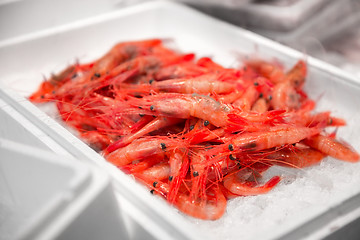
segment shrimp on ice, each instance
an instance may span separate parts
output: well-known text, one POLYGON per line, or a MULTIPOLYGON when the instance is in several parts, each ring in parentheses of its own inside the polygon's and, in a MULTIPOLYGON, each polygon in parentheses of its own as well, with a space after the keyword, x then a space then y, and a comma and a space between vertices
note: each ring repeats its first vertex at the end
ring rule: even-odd
POLYGON ((229 141, 224 144, 219 145, 209 150, 206 154, 210 156, 216 155, 215 159, 220 156, 234 154, 249 151, 258 151, 288 144, 293 144, 299 142, 304 139, 318 134, 322 130, 319 128, 296 127, 289 125, 280 125, 269 128, 267 131, 250 132, 238 134, 233 137, 229 141))
POLYGON ((321 135, 317 135, 308 138, 304 141, 306 144, 316 149, 325 154, 340 160, 351 162, 358 162, 360 157, 359 154, 346 144, 341 143, 338 141, 330 137, 321 135))
POLYGON ((270 162, 276 165, 288 167, 299 168, 303 168, 311 166, 316 164, 323 160, 326 155, 315 149, 311 148, 307 147, 309 148, 297 149, 293 149, 285 148, 274 152, 268 155, 267 158, 270 162))
POLYGON ((264 194, 270 191, 271 190, 280 182, 281 178, 278 176, 276 176, 272 178, 263 185, 261 186, 256 186, 258 185, 254 182, 247 182, 240 179, 239 178, 239 172, 231 174, 230 174, 224 177, 223 183, 224 187, 232 193, 237 195, 246 196, 264 194))

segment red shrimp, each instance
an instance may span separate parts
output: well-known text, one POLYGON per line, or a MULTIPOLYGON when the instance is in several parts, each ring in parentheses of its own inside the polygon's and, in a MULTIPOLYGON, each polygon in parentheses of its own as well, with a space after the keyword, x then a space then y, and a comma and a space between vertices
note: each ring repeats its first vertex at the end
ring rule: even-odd
POLYGON ((325 154, 340 160, 351 162, 358 162, 360 157, 359 154, 346 144, 341 143, 330 137, 325 136, 321 135, 317 135, 308 138, 304 141, 306 144, 316 149, 325 154))
POLYGON ((258 98, 258 99, 253 105, 251 109, 253 111, 260 113, 264 113, 268 111, 269 105, 267 101, 263 98, 258 98))
MULTIPOLYGON (((256 161, 254 164, 254 162, 249 165, 237 163, 234 161, 229 161, 227 169, 223 170, 223 174, 229 176, 235 174, 237 175, 237 178, 238 182, 243 184, 243 187, 255 187, 256 185, 256 179, 249 180, 252 178, 261 177, 261 173, 265 171, 270 168, 272 164, 260 162, 256 161)), ((223 186, 223 181, 221 185, 220 183, 219 185, 222 191, 227 199, 231 199, 240 196, 237 194, 233 193, 223 186)), ((254 189, 250 190, 254 192, 254 189)))
POLYGON ((214 99, 219 102, 223 104, 231 104, 241 97, 244 93, 245 89, 235 89, 235 90, 227 94, 221 95, 214 95, 214 99))
MULTIPOLYGON (((179 123, 182 119, 175 118, 161 117, 157 117, 148 123, 140 129, 134 133, 126 135, 112 144, 108 146, 109 147, 105 150, 109 153, 113 152, 114 151, 119 148, 123 147, 127 145, 136 139, 137 139, 147 134, 159 129, 179 123)), ((151 116, 148 117, 151 118, 151 116)))
POLYGON ((88 131, 81 134, 81 138, 87 143, 91 146, 90 147, 97 151, 101 151, 105 149, 107 146, 113 142, 113 138, 109 137, 108 135, 102 134, 96 131, 88 131))
POLYGON ((301 105, 300 101, 300 97, 293 86, 288 82, 283 82, 276 84, 273 90, 272 98, 270 102, 271 106, 275 109, 294 110, 299 109, 301 105))
POLYGON ((142 161, 136 162, 137 161, 134 162, 120 167, 121 170, 128 174, 130 174, 142 172, 147 169, 159 163, 165 159, 165 154, 163 153, 161 153, 157 155, 152 155, 148 157, 143 159, 142 161))
POLYGON ((281 125, 270 128, 268 131, 261 132, 249 133, 240 134, 233 139, 231 144, 237 149, 241 151, 246 150, 254 151, 272 148, 277 146, 281 146, 285 144, 291 144, 296 143, 304 139, 312 136, 320 132, 319 128, 294 127, 287 125, 281 125))
POLYGON ((170 149, 174 149, 179 143, 179 140, 171 139, 167 137, 145 137, 143 138, 134 140, 133 142, 126 146, 122 148, 116 150, 111 153, 106 155, 105 158, 110 162, 119 167, 123 166, 132 162, 136 160, 142 159, 149 156, 161 154, 170 149))
MULTIPOLYGON (((228 155, 234 153, 248 151, 258 151, 288 144, 296 143, 306 138, 310 137, 319 133, 321 129, 319 128, 295 127, 288 125, 281 125, 268 128, 270 129, 266 131, 252 132, 240 134, 235 135, 230 141, 225 144, 219 145, 206 152, 207 156, 211 156, 215 155, 214 161, 216 161, 219 156, 228 155)), ((208 163, 211 164, 211 161, 208 163)))
POLYGON ((289 82, 291 86, 292 86, 296 89, 301 89, 304 84, 306 78, 307 72, 307 67, 306 63, 302 60, 299 60, 295 66, 287 73, 284 80, 285 82, 289 82))
POLYGON ((94 66, 91 73, 90 72, 90 77, 94 75, 101 76, 107 73, 109 70, 114 68, 119 65, 119 64, 132 59, 136 57, 144 55, 148 55, 152 53, 152 48, 159 45, 163 42, 159 39, 151 39, 149 40, 139 41, 135 41, 123 42, 116 45, 106 54, 94 63, 94 66))
POLYGON ((205 68, 212 72, 220 72, 225 70, 227 69, 218 64, 214 62, 211 58, 207 57, 202 57, 197 61, 197 65, 205 68))
POLYGON ((269 79, 271 82, 276 83, 282 82, 285 78, 285 74, 282 67, 277 64, 272 63, 261 60, 252 60, 247 62, 246 61, 246 66, 251 68, 261 75, 269 79))
POLYGON ((278 176, 276 176, 272 178, 262 186, 256 186, 257 184, 255 183, 245 182, 239 179, 238 173, 233 173, 235 174, 230 174, 224 177, 223 183, 224 187, 232 193, 243 196, 247 196, 263 194, 267 193, 271 190, 280 182, 281 178, 278 176))
POLYGON ((201 199, 193 200, 186 195, 180 194, 177 199, 175 205, 178 209, 187 214, 196 218, 207 220, 216 220, 223 216, 226 209, 227 202, 225 197, 221 191, 219 187, 213 187, 207 190, 207 199, 201 199))
POLYGON ((283 81, 275 85, 272 96, 271 105, 274 109, 283 109, 288 110, 299 109, 301 106, 301 95, 296 91, 302 87, 305 80, 306 75, 307 71, 306 69, 306 65, 301 59, 286 75, 283 81))
POLYGON ((232 104, 237 107, 238 107, 244 111, 250 111, 252 107, 252 106, 258 98, 259 97, 259 93, 253 85, 249 86, 244 94, 232 104))
POLYGON ((29 96, 29 100, 33 102, 45 102, 50 101, 54 99, 54 95, 58 89, 64 85, 64 84, 77 77, 78 73, 81 72, 85 72, 92 68, 93 63, 89 64, 81 64, 83 65, 77 64, 71 65, 64 69, 64 70, 57 74, 52 74, 50 78, 46 80, 39 86, 38 90, 29 96))
POLYGON ((147 178, 151 178, 157 180, 159 180, 168 179, 170 174, 170 167, 168 163, 167 162, 163 162, 152 166, 142 172, 142 175, 147 178))
MULTIPOLYGON (((139 99, 135 98, 129 101, 129 104, 141 108, 140 110, 136 109, 137 112, 152 115, 186 119, 192 117, 196 117, 204 120, 216 126, 225 126, 227 123, 227 114, 231 111, 231 107, 227 105, 219 103, 210 97, 196 94, 188 95, 173 93, 163 93, 157 95, 149 96, 139 99)), ((127 113, 132 112, 129 109, 127 113)))
MULTIPOLYGON (((192 200, 187 194, 183 193, 178 194, 175 200, 172 204, 178 209, 182 212, 191 216, 197 218, 205 220, 216 220, 222 217, 225 212, 227 203, 225 197, 221 191, 217 186, 213 186, 207 189, 205 198, 201 199, 192 200)), ((170 190, 169 184, 146 177, 141 174, 136 173, 134 176, 150 188, 152 188, 151 192, 160 194, 162 196, 166 199, 170 190)))
POLYGON ((271 163, 278 165, 287 167, 302 168, 308 167, 316 164, 320 162, 326 155, 317 150, 316 150, 312 148, 308 148, 292 150, 292 149, 285 148, 275 152, 267 156, 267 159, 270 159, 271 163))
MULTIPOLYGON (((210 93, 215 93, 219 94, 228 93, 236 89, 237 87, 235 83, 220 81, 221 75, 213 73, 209 74, 205 74, 194 78, 178 79, 165 80, 158 82, 155 81, 150 84, 150 89, 156 90, 162 92, 191 93, 205 94, 210 93)), ((139 86, 140 89, 144 89, 148 86, 139 86)))
POLYGON ((159 69, 160 70, 156 72, 154 76, 155 80, 160 81, 170 79, 184 78, 195 77, 199 76, 208 72, 208 70, 200 66, 198 66, 191 62, 184 62, 179 64, 167 66, 163 68, 159 69))
POLYGON ((158 55, 152 55, 140 56, 123 63, 112 69, 109 74, 109 77, 114 77, 118 75, 131 69, 137 70, 138 74, 140 74, 148 72, 156 72, 161 67, 169 66, 170 65, 180 63, 188 60, 189 56, 190 55, 186 54, 184 55, 172 55, 168 56, 158 55))

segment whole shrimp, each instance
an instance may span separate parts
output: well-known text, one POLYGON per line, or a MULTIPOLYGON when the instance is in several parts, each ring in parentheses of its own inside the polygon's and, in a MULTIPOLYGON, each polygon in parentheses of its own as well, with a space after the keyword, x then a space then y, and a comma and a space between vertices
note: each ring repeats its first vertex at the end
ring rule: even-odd
POLYGON ((179 123, 182 119, 175 118, 161 117, 161 116, 154 119, 149 122, 143 127, 134 133, 129 134, 121 138, 107 147, 107 152, 110 153, 116 150, 117 149, 125 146, 137 139, 147 134, 159 129, 179 123))
POLYGON ((280 177, 276 176, 272 178, 263 185, 259 186, 254 182, 251 184, 250 182, 242 181, 238 176, 240 172, 235 173, 227 175, 224 179, 223 183, 225 188, 234 194, 244 196, 255 195, 264 194, 268 192, 276 186, 280 181, 280 177))
POLYGON ((274 83, 278 83, 283 81, 285 77, 285 74, 282 67, 277 63, 272 63, 267 61, 256 59, 255 60, 251 60, 246 62, 245 65, 247 67, 255 70, 255 72, 256 72, 272 81, 274 83))
POLYGON ((109 70, 114 68, 120 64, 139 56, 147 55, 152 54, 154 47, 161 45, 162 41, 159 39, 148 39, 150 40, 139 41, 135 41, 123 42, 116 45, 107 53, 102 57, 95 62, 93 67, 89 75, 90 77, 95 75, 100 76, 106 74, 109 70))
MULTIPOLYGON (((164 93, 150 96, 146 96, 140 99, 136 98, 129 100, 129 104, 137 107, 136 112, 140 112, 140 113, 158 116, 164 116, 168 117, 186 119, 192 117, 196 117, 204 120, 216 126, 225 126, 227 123, 227 114, 231 111, 231 107, 227 105, 219 103, 212 98, 207 96, 196 94, 189 95, 173 93, 164 93)), ((131 113, 131 109, 125 112, 131 113)))
POLYGON ((119 167, 130 163, 136 160, 142 159, 149 156, 161 154, 165 155, 165 151, 170 150, 168 149, 173 149, 179 144, 179 140, 175 139, 172 139, 168 137, 146 137, 137 139, 128 145, 122 148, 120 148, 106 155, 105 158, 110 162, 119 167))
POLYGON ((316 149, 325 154, 340 160, 351 162, 358 162, 360 158, 359 154, 346 144, 341 143, 330 137, 321 135, 318 135, 307 138, 305 141, 306 144, 316 149))
POLYGON ((211 74, 205 74, 197 77, 191 78, 178 79, 174 79, 159 81, 152 81, 150 85, 148 84, 143 84, 135 86, 131 85, 123 85, 120 87, 127 89, 134 88, 137 92, 142 91, 147 92, 152 91, 163 92, 184 93, 189 94, 193 93, 202 94, 212 93, 221 94, 228 93, 239 88, 243 88, 240 82, 236 82, 237 80, 235 75, 233 82, 226 81, 222 81, 223 74, 209 73, 211 74))
POLYGON ((295 149, 285 148, 274 152, 268 155, 266 158, 267 159, 273 164, 287 167, 302 168, 308 167, 316 164, 320 162, 326 155, 315 149, 311 148, 307 147, 309 148, 295 149))
POLYGON ((306 77, 307 69, 306 64, 301 60, 285 75, 284 80, 276 84, 274 88, 271 102, 271 106, 275 109, 284 109, 286 110, 299 109, 301 105, 301 95, 297 92, 302 87, 306 77))
POLYGON ((269 128, 267 131, 252 132, 240 134, 233 136, 230 141, 229 141, 224 144, 219 145, 206 152, 209 157, 216 156, 213 161, 209 161, 208 164, 218 160, 219 157, 239 153, 246 151, 258 151, 288 144, 293 144, 299 142, 304 139, 313 136, 317 134, 321 131, 321 128, 296 127, 288 125, 280 125, 269 128))

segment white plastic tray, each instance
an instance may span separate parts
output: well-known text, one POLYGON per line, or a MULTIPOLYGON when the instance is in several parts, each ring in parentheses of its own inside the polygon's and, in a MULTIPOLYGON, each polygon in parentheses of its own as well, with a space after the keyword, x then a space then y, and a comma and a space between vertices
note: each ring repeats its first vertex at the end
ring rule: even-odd
MULTIPOLYGON (((84 62, 100 56, 119 41, 157 37, 174 39, 177 47, 184 52, 194 52, 201 56, 212 56, 214 60, 229 66, 236 66, 239 55, 256 55, 268 58, 276 57, 289 67, 301 58, 305 58, 309 65, 309 80, 305 86, 311 98, 318 99, 318 110, 332 110, 335 115, 345 118, 349 125, 338 132, 338 136, 347 140, 359 151, 360 145, 358 140, 360 129, 360 113, 355 103, 360 101, 360 87, 355 77, 327 64, 252 33, 214 19, 178 4, 157 2, 140 5, 105 15, 6 41, 0 42, 0 79, 7 87, 25 96, 34 91, 45 75, 58 71, 77 59, 84 62)), ((199 221, 183 215, 160 199, 149 194, 147 190, 104 160, 101 156, 96 153, 54 121, 46 118, 37 108, 26 102, 9 97, 8 101, 17 102, 17 109, 32 119, 32 123, 44 131, 55 141, 76 157, 85 158, 104 169, 113 177, 119 198, 124 204, 129 216, 139 225, 158 239, 197 239, 201 238, 216 239, 273 239, 277 238, 290 239, 305 237, 322 237, 327 236, 337 229, 358 217, 356 210, 359 206, 360 164, 351 164, 329 159, 318 166, 301 171, 293 171, 280 169, 288 181, 284 181, 270 193, 264 196, 240 198, 230 201, 227 211, 223 218, 217 221, 199 221)))
POLYGON ((127 238, 127 233, 118 212, 118 207, 111 189, 108 177, 94 168, 90 168, 74 159, 54 154, 34 147, 0 138, 0 223, 0 238, 4 240, 17 239, 88 239, 93 238, 110 239, 127 238), (99 225, 98 221, 107 223, 107 225, 99 225))

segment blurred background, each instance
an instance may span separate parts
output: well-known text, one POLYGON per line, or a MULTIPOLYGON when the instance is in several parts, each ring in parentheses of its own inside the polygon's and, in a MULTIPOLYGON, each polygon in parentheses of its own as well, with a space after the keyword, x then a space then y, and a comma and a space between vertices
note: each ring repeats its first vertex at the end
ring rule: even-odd
MULTIPOLYGON (((235 0, 167 0, 183 3, 215 17, 231 23, 295 48, 307 54, 322 59, 360 77, 360 0, 235 0)), ((64 0, 60 1, 52 0, 0 0, 0 41, 14 38, 26 34, 73 22, 123 8, 127 6, 157 0, 64 0)))

